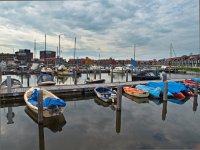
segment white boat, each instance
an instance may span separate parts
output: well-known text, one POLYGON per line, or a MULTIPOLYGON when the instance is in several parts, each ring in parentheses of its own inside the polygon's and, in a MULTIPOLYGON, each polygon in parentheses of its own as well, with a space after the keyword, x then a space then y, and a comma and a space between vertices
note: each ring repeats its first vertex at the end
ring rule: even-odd
POLYGON ((43 74, 40 74, 37 80, 38 87, 39 86, 54 85, 57 83, 54 81, 54 76, 51 74, 41 73, 43 74))
MULTIPOLYGON (((116 67, 113 69, 113 73, 125 73, 126 69, 123 67, 116 67)), ((112 69, 109 71, 112 72, 112 69)))
POLYGON ((113 101, 114 102, 117 97, 117 93, 114 91, 110 89, 103 87, 96 87, 94 90, 94 91, 98 98, 105 102, 112 102, 113 101))
MULTIPOLYGON (((17 88, 22 87, 22 85, 20 81, 16 79, 12 78, 11 79, 11 88, 17 88)), ((8 87, 7 84, 7 79, 5 80, 0 84, 0 88, 3 89, 4 89, 8 87)))
MULTIPOLYGON (((59 115, 63 114, 66 104, 63 100, 60 99, 56 96, 50 92, 46 90, 42 90, 43 92, 43 117, 50 117, 59 115)), ((38 104, 37 100, 37 96, 39 88, 31 88, 25 92, 24 97, 25 102, 29 108, 33 111, 38 114, 38 109, 37 104, 38 104)))
POLYGON ((42 67, 41 69, 41 73, 52 74, 53 76, 54 72, 51 68, 42 67))

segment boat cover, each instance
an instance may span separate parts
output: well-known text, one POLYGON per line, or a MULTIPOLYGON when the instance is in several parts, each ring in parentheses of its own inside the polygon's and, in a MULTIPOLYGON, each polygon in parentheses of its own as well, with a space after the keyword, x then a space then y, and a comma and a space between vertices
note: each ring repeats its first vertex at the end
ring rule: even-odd
MULTIPOLYGON (((183 91, 187 91, 187 89, 185 85, 180 83, 172 82, 168 82, 168 92, 172 93, 173 94, 179 93, 179 92, 183 91)), ((160 87, 163 93, 164 89, 164 82, 148 82, 147 84, 148 86, 156 88, 159 87, 160 87)))
POLYGON ((193 78, 190 80, 195 81, 196 81, 200 82, 200 78, 193 78))
MULTIPOLYGON (((43 102, 43 107, 46 108, 52 108, 50 107, 58 106, 62 107, 66 106, 66 104, 63 100, 56 98, 48 97, 44 99, 43 102)), ((38 104, 37 98, 38 92, 38 90, 36 89, 34 89, 31 99, 30 97, 28 100, 32 105, 37 106, 38 104)))
POLYGON ((161 91, 162 91, 160 87, 155 88, 144 85, 136 85, 136 87, 135 88, 140 90, 144 90, 146 92, 150 93, 153 97, 157 98, 161 97, 160 96, 161 91))

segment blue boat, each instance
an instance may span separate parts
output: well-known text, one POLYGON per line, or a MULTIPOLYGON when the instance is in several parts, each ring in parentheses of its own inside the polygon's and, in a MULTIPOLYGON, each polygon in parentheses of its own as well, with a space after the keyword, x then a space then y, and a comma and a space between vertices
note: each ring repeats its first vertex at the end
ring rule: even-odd
POLYGON ((117 96, 116 92, 111 90, 111 89, 103 87, 96 87, 94 90, 94 91, 98 98, 104 101, 105 102, 110 102, 114 101, 117 97, 117 96))
POLYGON ((136 87, 134 88, 141 90, 142 90, 149 93, 152 97, 156 98, 160 98, 160 94, 162 90, 160 90, 162 89, 158 87, 156 88, 151 87, 144 85, 136 85, 136 87))
MULTIPOLYGON (((172 82, 168 82, 168 92, 173 93, 171 94, 176 94, 180 92, 187 91, 187 89, 185 85, 180 83, 172 82)), ((158 87, 161 88, 162 92, 164 91, 164 82, 148 82, 147 85, 151 87, 156 88, 158 87)))

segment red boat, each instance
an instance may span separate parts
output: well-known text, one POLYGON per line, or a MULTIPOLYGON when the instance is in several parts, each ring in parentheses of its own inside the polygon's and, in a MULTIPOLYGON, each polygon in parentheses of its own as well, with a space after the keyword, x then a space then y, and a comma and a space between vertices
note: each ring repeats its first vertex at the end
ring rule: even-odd
MULTIPOLYGON (((195 82, 189 79, 187 79, 183 81, 184 84, 190 86, 195 86, 195 82)), ((200 88, 200 83, 199 86, 200 88)))
POLYGON ((180 93, 173 94, 173 97, 177 99, 178 100, 184 100, 186 97, 185 96, 182 92, 178 92, 180 93))

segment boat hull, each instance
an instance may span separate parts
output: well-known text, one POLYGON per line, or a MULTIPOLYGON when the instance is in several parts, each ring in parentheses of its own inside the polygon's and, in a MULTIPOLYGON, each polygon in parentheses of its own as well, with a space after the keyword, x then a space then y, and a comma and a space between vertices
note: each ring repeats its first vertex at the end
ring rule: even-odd
POLYGON ((136 88, 127 87, 123 87, 124 92, 132 96, 138 97, 141 98, 145 98, 149 96, 149 93, 144 91, 135 89, 136 88))

